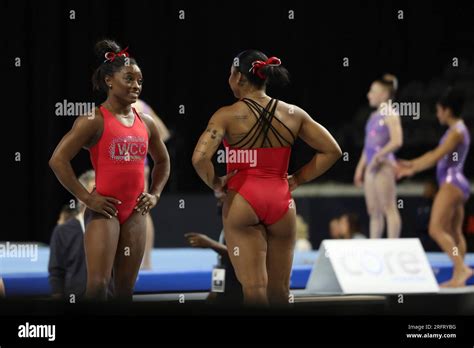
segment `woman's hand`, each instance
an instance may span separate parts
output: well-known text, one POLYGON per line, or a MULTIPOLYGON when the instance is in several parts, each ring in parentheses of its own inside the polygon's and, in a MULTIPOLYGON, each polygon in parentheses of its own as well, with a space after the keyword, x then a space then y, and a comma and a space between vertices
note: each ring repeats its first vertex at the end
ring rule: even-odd
POLYGON ((187 240, 192 247, 201 248, 211 248, 213 245, 214 241, 205 235, 197 233, 188 233, 184 235, 187 240))
POLYGON ((362 187, 363 185, 363 175, 364 177, 363 169, 357 168, 355 174, 354 173, 354 178, 353 180, 356 187, 362 187))
POLYGON ((400 179, 404 177, 410 177, 414 175, 415 173, 414 164, 413 166, 413 161, 405 160, 398 160, 397 162, 396 169, 396 173, 397 179, 400 179))
POLYGON ((238 172, 238 170, 234 170, 228 174, 220 177, 216 176, 213 183, 213 189, 215 193, 216 196, 216 194, 218 195, 222 193, 225 193, 227 184, 230 179, 238 172))
POLYGON ((296 175, 289 175, 287 178, 288 183, 290 191, 291 192, 295 190, 299 185, 296 175))
POLYGON ((111 197, 103 196, 99 194, 94 190, 89 196, 89 197, 85 203, 88 208, 105 216, 110 219, 114 216, 117 216, 118 212, 117 208, 114 206, 122 203, 115 198, 111 197))
POLYGON ((382 165, 383 164, 387 162, 387 159, 379 154, 380 153, 376 153, 372 158, 371 162, 369 165, 371 171, 378 171, 382 165))
POLYGON ((137 199, 137 204, 134 208, 135 210, 139 212, 143 215, 147 214, 153 207, 157 205, 160 195, 158 194, 154 194, 154 195, 143 191, 137 199))

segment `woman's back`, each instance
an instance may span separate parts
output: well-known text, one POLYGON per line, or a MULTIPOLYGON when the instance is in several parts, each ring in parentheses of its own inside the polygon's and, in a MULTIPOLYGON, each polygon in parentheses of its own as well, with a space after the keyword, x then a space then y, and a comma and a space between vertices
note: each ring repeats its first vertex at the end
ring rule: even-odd
POLYGON ((263 148, 286 147, 291 147, 295 142, 301 123, 301 119, 295 115, 295 107, 284 102, 265 96, 266 97, 252 99, 248 98, 244 98, 230 106, 232 116, 228 118, 225 138, 228 145, 233 148, 248 149, 263 148))

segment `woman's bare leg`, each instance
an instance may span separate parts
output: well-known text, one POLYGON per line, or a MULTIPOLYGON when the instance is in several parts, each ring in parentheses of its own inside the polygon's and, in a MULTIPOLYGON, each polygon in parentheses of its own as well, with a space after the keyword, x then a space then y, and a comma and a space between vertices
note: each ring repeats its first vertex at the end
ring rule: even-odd
POLYGON ((370 221, 369 226, 370 238, 373 239, 381 238, 383 233, 384 227, 384 218, 382 209, 380 208, 380 204, 378 200, 377 191, 374 184, 376 173, 372 172, 370 167, 366 169, 364 179, 364 189, 366 205, 370 221))
POLYGON ((0 298, 5 296, 5 290, 4 283, 1 277, 0 280, 0 298))
POLYGON ((120 226, 117 217, 110 219, 102 215, 87 209, 85 215, 86 225, 86 229, 84 237, 84 246, 86 259, 87 273, 87 283, 85 297, 91 299, 98 299, 105 300, 107 296, 107 290, 110 279, 118 243, 120 230, 120 226))
POLYGON ((233 191, 229 191, 223 207, 223 221, 225 237, 229 255, 237 277, 242 286, 245 305, 268 305, 267 292, 268 279, 266 266, 267 244, 266 230, 263 226, 259 224, 259 220, 249 203, 241 196, 233 191))
POLYGON ((267 257, 266 262, 268 277, 268 287, 267 291, 268 299, 270 304, 285 305, 289 304, 290 278, 292 267, 296 234, 296 210, 293 204, 284 217, 277 222, 267 227, 267 257))
POLYGON ((387 163, 383 163, 380 167, 375 176, 374 184, 377 196, 377 199, 379 203, 387 222, 387 238, 399 238, 401 230, 401 219, 397 205, 396 188, 396 180, 393 166, 387 163))
POLYGON ((139 212, 134 211, 126 221, 121 226, 120 233, 120 237, 115 257, 114 272, 115 290, 115 297, 124 300, 131 300, 133 295, 133 291, 144 253, 146 238, 146 217, 139 212))
POLYGON ((456 207, 454 213, 453 222, 453 226, 452 230, 454 239, 458 249, 458 251, 464 260, 467 251, 467 247, 466 240, 462 231, 462 229, 464 218, 464 202, 460 202, 456 207))
POLYGON ((143 260, 141 268, 147 270, 152 269, 152 252, 154 244, 154 237, 155 233, 154 226, 150 213, 146 214, 146 238, 145 251, 143 260))
POLYGON ((472 271, 468 266, 464 264, 464 256, 460 253, 455 240, 453 237, 454 233, 453 229, 453 220, 455 217, 455 209, 459 203, 463 201, 462 191, 450 184, 443 184, 440 188, 433 203, 429 226, 429 234, 437 243, 444 252, 449 256, 453 263, 453 275, 451 280, 442 284, 442 286, 451 287, 457 287, 464 286, 467 279, 472 275, 472 271))
MULTIPOLYGON (((143 261, 141 267, 143 269, 148 269, 146 270, 152 269, 152 252, 154 244, 155 231, 153 221, 151 217, 151 212, 146 215, 146 238, 145 251, 143 261)), ((146 191, 148 192, 149 186, 149 178, 150 168, 147 164, 144 171, 145 180, 144 185, 146 191)))

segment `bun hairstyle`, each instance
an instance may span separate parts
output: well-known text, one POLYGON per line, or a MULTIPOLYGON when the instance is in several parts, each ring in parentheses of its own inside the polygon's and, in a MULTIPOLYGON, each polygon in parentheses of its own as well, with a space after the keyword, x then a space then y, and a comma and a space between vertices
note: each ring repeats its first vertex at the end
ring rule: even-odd
POLYGON ((465 100, 465 94, 461 89, 457 88, 449 87, 440 97, 437 102, 440 105, 444 108, 449 108, 452 112, 455 117, 460 118, 464 104, 465 100))
POLYGON ((380 78, 375 81, 381 84, 389 90, 390 98, 394 98, 398 89, 398 80, 395 75, 386 73, 380 78))
POLYGON ((94 72, 92 78, 93 90, 107 94, 108 88, 105 82, 105 76, 111 76, 115 73, 121 70, 122 67, 126 65, 137 64, 134 58, 130 58, 126 48, 122 49, 116 42, 112 40, 105 39, 97 42, 95 45, 94 51, 97 58, 98 66, 94 72))
POLYGON ((279 58, 275 57, 268 58, 263 52, 256 50, 247 50, 238 54, 234 59, 233 65, 238 71, 244 75, 249 82, 259 88, 260 88, 266 85, 272 85, 283 86, 289 84, 289 73, 285 67, 281 64, 281 60, 279 58))

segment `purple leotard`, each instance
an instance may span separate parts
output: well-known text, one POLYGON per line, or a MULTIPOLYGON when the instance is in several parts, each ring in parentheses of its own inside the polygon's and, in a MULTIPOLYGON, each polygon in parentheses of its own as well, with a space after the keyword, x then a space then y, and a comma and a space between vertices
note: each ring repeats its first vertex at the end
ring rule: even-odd
MULTIPOLYGON (((370 164, 375 154, 381 150, 390 140, 390 135, 388 127, 385 121, 385 117, 391 117, 382 115, 379 111, 374 111, 371 115, 366 123, 365 132, 364 152, 366 157, 366 162, 368 166, 370 164)), ((385 158, 391 161, 395 161, 395 155, 391 152, 384 155, 384 159, 385 158)))
POLYGON ((438 161, 436 170, 438 185, 440 186, 445 183, 449 183, 459 188, 463 194, 466 201, 470 194, 470 185, 463 173, 464 164, 469 150, 470 142, 470 135, 468 130, 463 121, 459 121, 448 129, 440 140, 440 144, 444 143, 450 131, 455 129, 463 135, 463 141, 459 143, 453 151, 447 154, 438 161))

